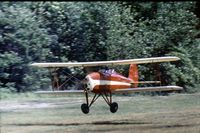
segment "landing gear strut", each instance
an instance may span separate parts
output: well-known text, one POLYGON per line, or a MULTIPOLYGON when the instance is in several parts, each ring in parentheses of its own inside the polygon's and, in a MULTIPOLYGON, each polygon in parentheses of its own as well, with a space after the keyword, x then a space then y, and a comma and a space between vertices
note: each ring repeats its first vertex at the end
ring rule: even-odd
POLYGON ((88 91, 86 90, 85 89, 86 103, 84 103, 81 105, 81 109, 84 114, 88 114, 91 106, 101 95, 105 101, 109 106, 110 107, 110 111, 113 113, 117 112, 118 108, 118 104, 116 102, 112 102, 112 95, 111 91, 109 94, 111 95, 109 97, 107 92, 103 93, 95 94, 93 98, 89 104, 88 91))

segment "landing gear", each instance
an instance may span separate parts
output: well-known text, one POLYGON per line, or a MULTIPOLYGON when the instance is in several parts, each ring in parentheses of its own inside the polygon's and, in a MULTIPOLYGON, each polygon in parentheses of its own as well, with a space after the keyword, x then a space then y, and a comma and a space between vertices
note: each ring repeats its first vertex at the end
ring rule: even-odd
POLYGON ((109 106, 110 108, 110 112, 114 113, 117 112, 118 108, 118 104, 115 102, 112 103, 112 95, 111 91, 109 94, 111 95, 109 97, 107 92, 103 93, 95 94, 93 98, 89 104, 88 91, 86 90, 85 89, 86 103, 84 103, 81 105, 81 109, 84 114, 88 114, 90 109, 89 109, 94 102, 100 97, 98 96, 102 96, 105 101, 109 106))
POLYGON ((113 113, 117 112, 118 108, 118 104, 115 102, 114 102, 110 104, 110 111, 113 113))
POLYGON ((81 109, 84 114, 88 114, 89 112, 89 108, 87 104, 83 103, 81 106, 81 109))

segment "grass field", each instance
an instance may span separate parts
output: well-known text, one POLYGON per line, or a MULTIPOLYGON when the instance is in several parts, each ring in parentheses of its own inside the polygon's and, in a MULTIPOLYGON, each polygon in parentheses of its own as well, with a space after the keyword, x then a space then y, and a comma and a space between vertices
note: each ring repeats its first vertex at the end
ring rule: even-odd
POLYGON ((81 112, 80 106, 85 99, 81 96, 49 97, 41 97, 32 95, 26 99, 26 95, 22 95, 9 99, 1 99, 0 105, 1 109, 1 133, 66 133, 70 132, 77 133, 99 132, 120 133, 122 132, 127 133, 188 133, 200 133, 200 93, 196 94, 172 94, 168 96, 142 96, 140 95, 131 97, 129 96, 113 96, 113 100, 119 103, 119 110, 116 114, 110 113, 109 108, 101 98, 92 106, 90 113, 86 115, 81 112))

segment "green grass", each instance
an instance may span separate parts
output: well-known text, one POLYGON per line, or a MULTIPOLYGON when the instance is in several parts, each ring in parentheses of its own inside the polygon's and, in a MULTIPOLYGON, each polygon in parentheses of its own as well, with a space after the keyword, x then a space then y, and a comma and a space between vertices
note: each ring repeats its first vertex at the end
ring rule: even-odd
POLYGON ((44 133, 56 133, 77 132, 81 133, 94 132, 118 132, 155 133, 189 133, 200 133, 200 93, 196 94, 172 94, 169 96, 143 96, 137 95, 133 97, 127 96, 113 96, 113 101, 118 102, 119 106, 118 112, 114 114, 109 112, 109 108, 101 97, 91 108, 90 113, 86 115, 81 112, 80 106, 86 99, 82 96, 76 96, 72 95, 59 97, 45 96, 43 97, 32 94, 24 94, 10 98, 1 99, 1 133, 33 133, 37 132, 44 133))

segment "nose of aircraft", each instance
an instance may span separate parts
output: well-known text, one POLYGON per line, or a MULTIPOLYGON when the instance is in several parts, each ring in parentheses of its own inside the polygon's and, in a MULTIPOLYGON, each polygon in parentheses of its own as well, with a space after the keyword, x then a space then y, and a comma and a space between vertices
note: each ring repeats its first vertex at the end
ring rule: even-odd
POLYGON ((92 90, 91 81, 91 79, 89 75, 88 74, 85 78, 87 91, 88 90, 92 90))

